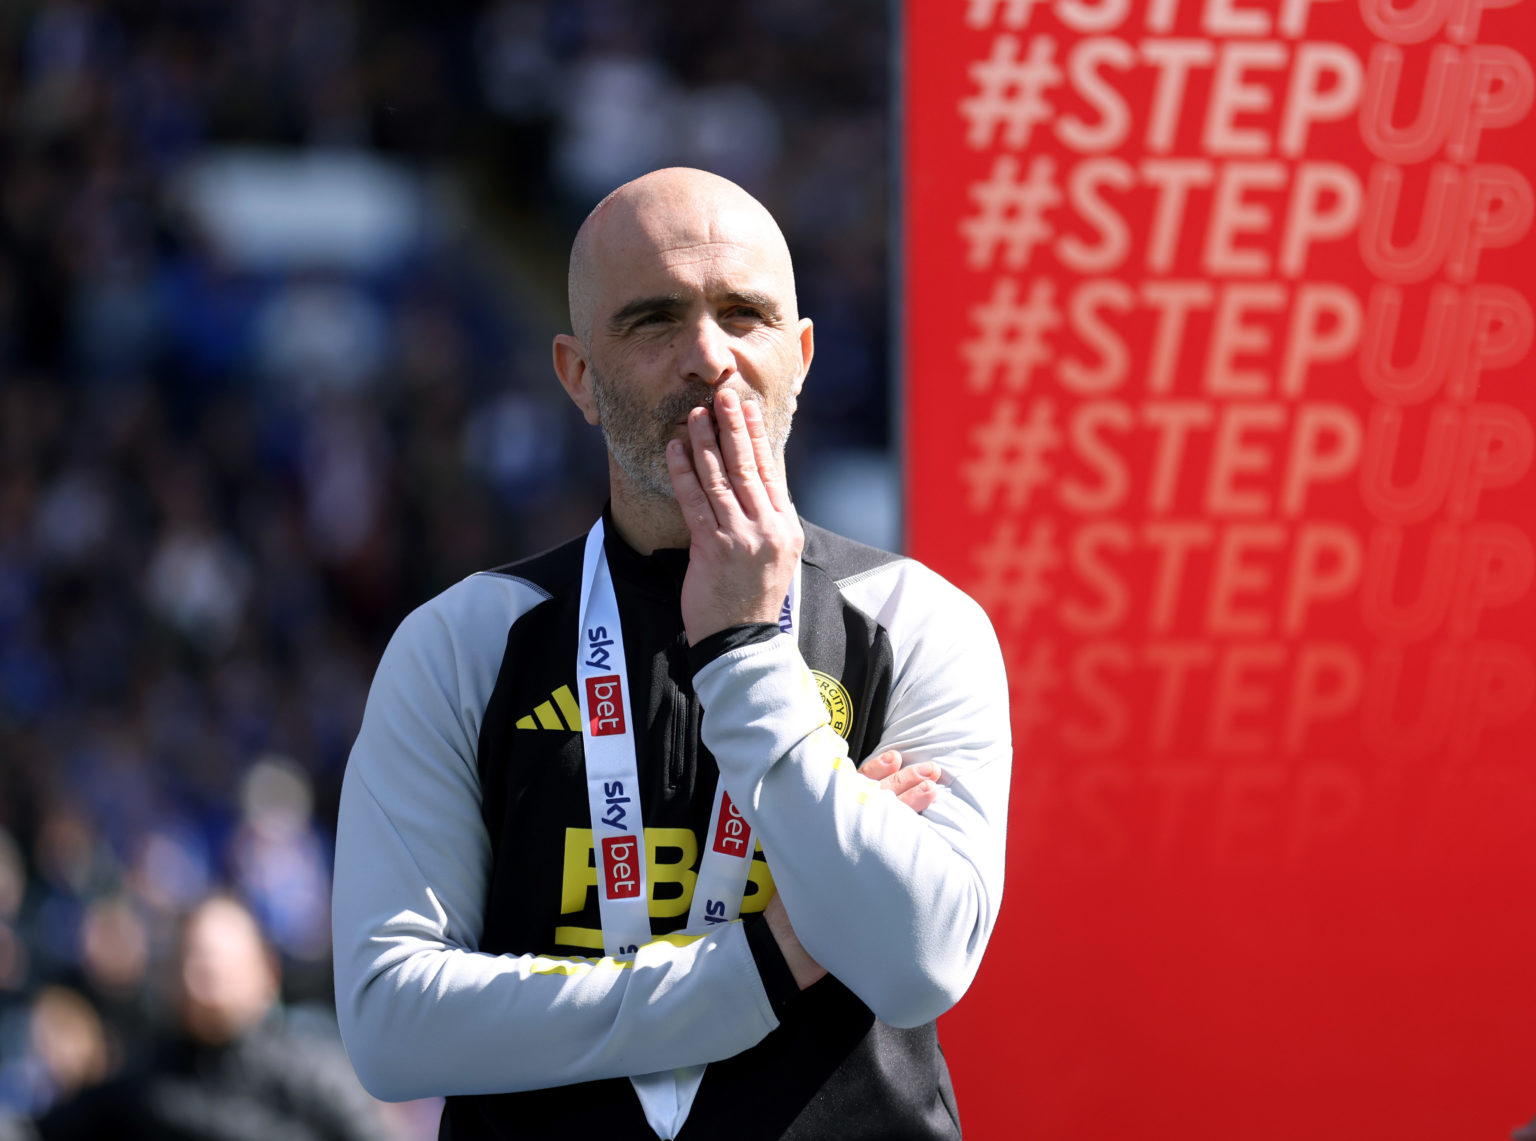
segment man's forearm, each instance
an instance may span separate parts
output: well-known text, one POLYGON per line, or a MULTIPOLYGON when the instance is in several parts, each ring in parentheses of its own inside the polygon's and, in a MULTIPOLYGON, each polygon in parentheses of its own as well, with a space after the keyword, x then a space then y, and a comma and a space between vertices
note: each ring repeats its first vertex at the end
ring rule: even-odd
POLYGON ((948 774, 942 794, 921 817, 858 775, 840 738, 831 730, 805 666, 790 639, 769 639, 728 651, 700 670, 694 682, 705 707, 703 735, 733 796, 758 832, 798 938, 812 957, 844 982, 887 1022, 913 1024, 928 1021, 956 1001, 974 975, 1000 903, 1009 752, 1006 689, 995 641, 978 612, 968 620, 980 623, 974 637, 964 640, 965 674, 925 684, 925 692, 898 694, 884 745, 900 747, 908 763, 938 762, 948 774))
POLYGON ((552 956, 483 954, 456 942, 430 885, 405 847, 372 834, 394 828, 362 782, 353 780, 343 802, 336 896, 338 1014, 353 1063, 370 1093, 391 1100, 437 1095, 508 1092, 632 1074, 716 1060, 748 1049, 778 1025, 740 922, 699 934, 665 936, 645 945, 631 958, 572 959, 552 956))

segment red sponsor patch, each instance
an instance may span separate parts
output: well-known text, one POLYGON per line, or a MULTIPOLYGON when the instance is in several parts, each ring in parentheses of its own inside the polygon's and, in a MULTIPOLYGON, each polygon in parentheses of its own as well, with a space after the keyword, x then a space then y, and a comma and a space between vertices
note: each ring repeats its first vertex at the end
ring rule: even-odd
POLYGON ((748 824, 734 805, 728 793, 723 793, 720 812, 713 844, 714 851, 731 856, 746 857, 751 854, 751 831, 748 824))
POLYGON ((610 899, 624 899, 638 896, 640 888, 638 845, 635 837, 609 837, 602 840, 602 859, 606 896, 610 899))
POLYGON ((626 730, 623 707, 621 680, 617 674, 586 678, 587 706, 591 735, 596 736, 623 734, 626 730))

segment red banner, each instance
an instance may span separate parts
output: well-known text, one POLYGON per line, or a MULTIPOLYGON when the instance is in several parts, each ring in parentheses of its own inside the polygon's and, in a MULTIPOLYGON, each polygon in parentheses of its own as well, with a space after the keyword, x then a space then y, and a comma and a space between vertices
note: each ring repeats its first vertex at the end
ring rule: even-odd
POLYGON ((986 964, 972 992, 942 1026, 968 1137, 1065 1141, 1128 1135, 1196 1141, 1502 1139, 1536 1115, 1536 499, 1532 357, 1533 5, 1506 0, 1149 0, 907 0, 904 34, 905 407, 910 549, 988 607, 1009 660, 1016 745, 1007 898, 986 964))

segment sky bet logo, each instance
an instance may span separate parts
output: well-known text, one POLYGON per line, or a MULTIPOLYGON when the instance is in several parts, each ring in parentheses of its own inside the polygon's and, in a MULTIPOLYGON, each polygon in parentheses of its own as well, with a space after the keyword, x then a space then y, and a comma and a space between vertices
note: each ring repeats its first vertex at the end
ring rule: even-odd
POLYGON ((624 822, 628 811, 622 806, 631 802, 631 798, 626 795, 622 781, 609 781, 604 783, 605 809, 602 817, 603 821, 611 827, 624 831, 629 830, 624 822))
POLYGON ((733 803, 728 793, 723 793, 720 812, 715 836, 713 840, 713 851, 736 857, 747 857, 751 855, 751 834, 749 826, 733 803))
POLYGON ((629 836, 604 838, 601 842, 605 883, 607 898, 612 900, 632 898, 639 896, 639 876, 638 847, 636 838, 629 836))
POLYGON ((623 734, 626 730, 623 709, 621 683, 618 674, 586 678, 587 705, 591 736, 623 734))
POLYGON ((613 639, 609 638, 605 626, 600 626, 587 631, 588 648, 589 652, 585 664, 590 667, 598 669, 606 668, 609 664, 611 656, 608 647, 613 646, 613 639))

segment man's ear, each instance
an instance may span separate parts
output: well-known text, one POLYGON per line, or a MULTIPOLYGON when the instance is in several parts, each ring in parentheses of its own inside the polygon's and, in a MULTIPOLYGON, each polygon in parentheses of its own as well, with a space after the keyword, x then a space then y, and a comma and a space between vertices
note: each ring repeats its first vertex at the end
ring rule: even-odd
POLYGON ((813 322, 808 318, 801 318, 799 325, 799 343, 800 361, 792 391, 793 396, 798 397, 811 364, 814 352, 813 322))
POLYGON ((592 383, 592 373, 588 365, 585 350, 578 338, 568 334, 559 334, 554 339, 552 352, 555 371, 563 388, 581 411, 587 423, 594 426, 599 426, 599 418, 592 383))

